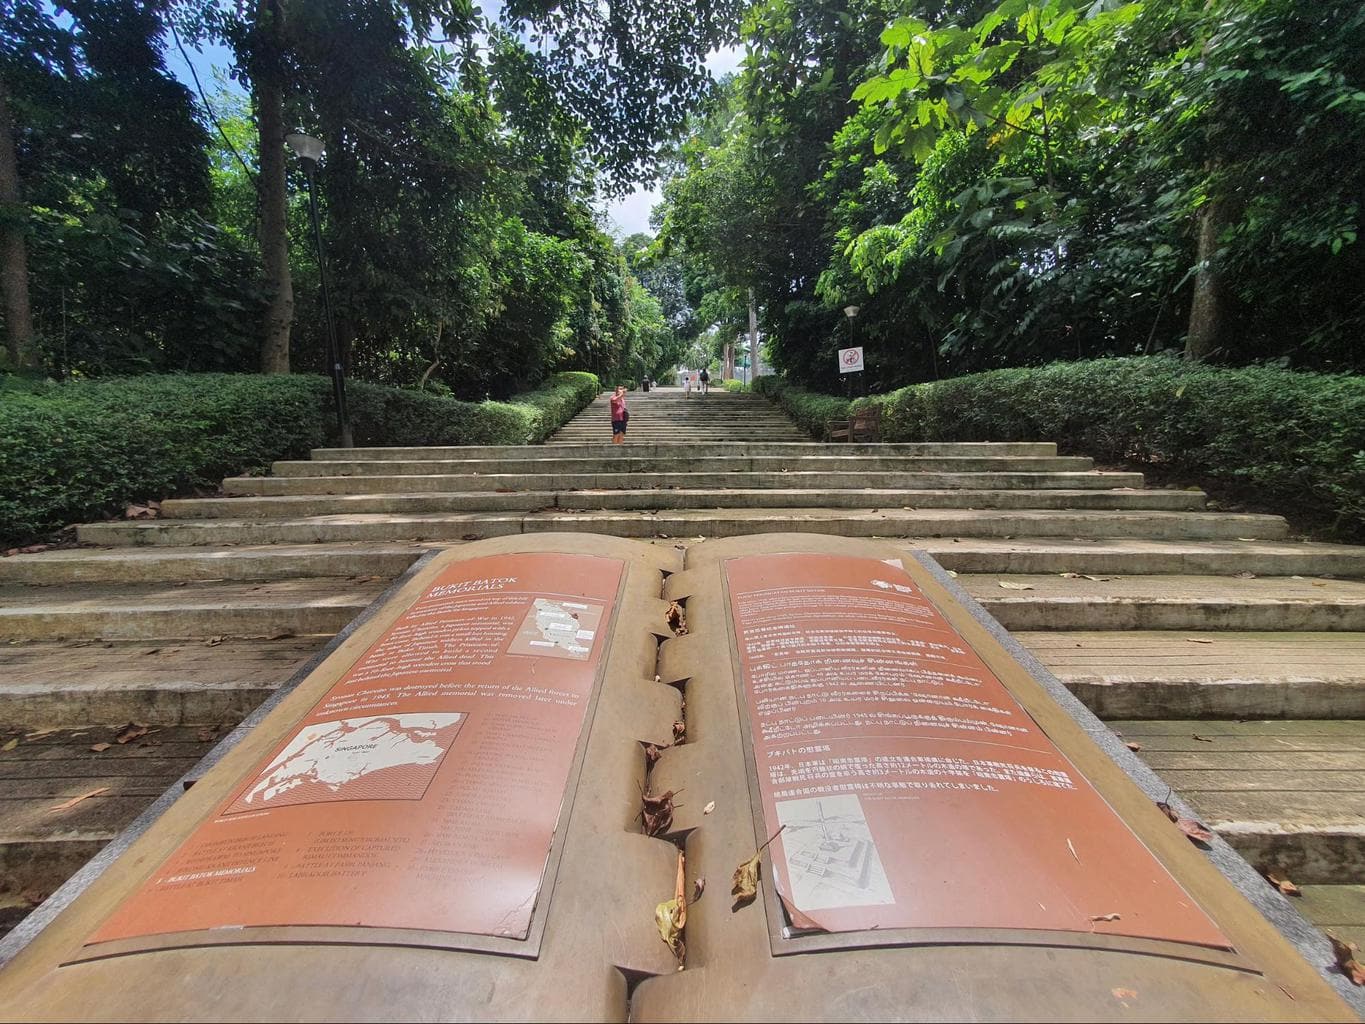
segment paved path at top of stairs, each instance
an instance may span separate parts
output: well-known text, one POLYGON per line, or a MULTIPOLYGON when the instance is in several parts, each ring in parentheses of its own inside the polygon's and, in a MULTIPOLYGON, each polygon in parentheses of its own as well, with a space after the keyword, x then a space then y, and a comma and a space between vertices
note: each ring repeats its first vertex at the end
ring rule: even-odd
POLYGON ((16 783, 0 800, 0 913, 41 894, 105 842, 195 755, 197 738, 240 719, 430 546, 544 530, 602 532, 682 546, 745 533, 804 531, 885 538, 930 552, 1099 714, 1121 729, 1219 831, 1258 863, 1275 862, 1315 887, 1314 905, 1330 916, 1354 915, 1350 886, 1365 885, 1365 798, 1351 780, 1365 760, 1365 548, 1295 541, 1280 517, 1209 511, 1198 490, 1147 489, 1140 474, 1104 470, 1049 443, 829 445, 811 442, 774 408, 755 396, 663 390, 633 395, 627 444, 612 446, 604 395, 542 446, 318 450, 307 460, 276 463, 270 476, 229 478, 222 497, 164 502, 159 520, 81 526, 81 548, 0 559, 0 747, 20 741, 0 756, 0 776, 16 783), (159 731, 134 752, 94 751, 98 739, 132 720, 159 731), (96 789, 105 790, 64 812, 32 812, 96 789))

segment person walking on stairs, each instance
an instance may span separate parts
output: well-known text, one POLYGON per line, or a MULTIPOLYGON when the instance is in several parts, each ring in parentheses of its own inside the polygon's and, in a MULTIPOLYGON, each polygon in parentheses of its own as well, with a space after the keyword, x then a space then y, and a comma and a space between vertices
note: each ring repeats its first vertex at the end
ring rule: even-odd
POLYGON ((701 386, 701 393, 705 396, 708 392, 710 376, 708 371, 706 368, 702 368, 699 375, 699 378, 701 386))
POLYGON ((629 415, 626 402, 626 389, 624 385, 618 385, 609 403, 612 427, 612 443, 619 444, 624 444, 629 415))

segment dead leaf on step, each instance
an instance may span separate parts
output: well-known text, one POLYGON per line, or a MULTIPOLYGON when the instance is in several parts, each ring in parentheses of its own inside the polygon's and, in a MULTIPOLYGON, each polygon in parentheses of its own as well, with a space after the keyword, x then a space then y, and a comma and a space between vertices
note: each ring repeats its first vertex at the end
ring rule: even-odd
POLYGON ((1142 747, 1141 743, 1134 741, 1129 741, 1124 744, 1130 751, 1137 752, 1141 751, 1142 747))
POLYGON ((1101 915, 1093 915, 1089 918, 1091 922, 1109 922, 1121 920, 1121 915, 1117 913, 1110 913, 1101 915))
POLYGON ((1311 585, 1315 587, 1327 587, 1327 582, 1319 580, 1311 581, 1311 585))
POLYGON ((666 623, 675 635, 686 635, 688 631, 684 610, 678 602, 670 602, 666 614, 666 623))
POLYGON ((46 736, 59 731, 57 728, 46 728, 26 733, 25 732, 24 739, 32 739, 46 736))
POLYGON ((1186 637, 1186 642, 1202 644, 1211 644, 1214 642, 1212 639, 1195 637, 1186 637))
POLYGON ((1244 579, 1253 579, 1257 578, 1255 574, 1248 571, 1243 571, 1235 574, 1235 578, 1244 579))
POLYGON ((687 907, 685 887, 685 863, 683 853, 679 850, 675 894, 672 899, 659 904, 656 908, 656 924, 662 938, 678 960, 680 970, 685 957, 685 946, 683 940, 683 930, 686 924, 687 907))
POLYGON ((673 724, 674 743, 677 744, 682 742, 685 736, 686 727, 684 721, 675 721, 673 724))
POLYGON ((102 742, 93 745, 89 748, 92 752, 101 753, 111 748, 113 744, 106 742, 102 742))
POLYGON ((1365 967, 1358 958, 1359 948, 1355 943, 1343 940, 1328 932, 1327 936, 1332 946, 1336 965, 1354 985, 1365 986, 1365 967))
POLYGON ((124 514, 126 519, 134 520, 151 519, 156 518, 159 509, 153 507, 153 503, 149 503, 145 505, 137 504, 130 504, 126 506, 124 514))
POLYGON ((1034 589, 1032 585, 1018 583, 1007 581, 999 581, 998 586, 1003 589, 1021 591, 1030 591, 1034 589))
POLYGON ((1059 574, 1060 578, 1073 579, 1077 579, 1082 578, 1081 574, 1072 572, 1064 572, 1059 574))
POLYGON ((1158 808, 1191 840, 1203 843, 1210 843, 1214 837, 1212 832, 1202 823, 1195 819, 1180 816, 1176 810, 1167 802, 1162 801, 1157 803, 1158 808))
POLYGON ((731 894, 735 897, 732 909, 747 905, 756 898, 761 868, 761 853, 785 828, 784 824, 766 841, 758 849, 752 857, 739 865, 733 873, 731 894))
POLYGON ((1206 737, 1198 734, 1192 733, 1191 736, 1194 740, 1209 743, 1215 742, 1212 738, 1206 737))
POLYGON ((206 639, 203 645, 212 647, 221 644, 226 638, 223 634, 206 639))
POLYGON ((68 800, 60 804, 48 808, 49 813, 51 813, 68 809, 90 798, 104 793, 108 791, 109 787, 101 787, 89 791, 68 800))
POLYGON ((1091 581, 1100 582, 1105 582, 1119 579, 1119 577, 1111 576, 1083 575, 1083 578, 1091 581))
POLYGON ((8 752, 17 748, 20 742, 18 736, 9 740, 2 746, 0 746, 0 752, 8 752))
POLYGON ((710 815, 714 810, 716 805, 714 801, 709 801, 703 809, 703 815, 710 815))
POLYGON ((644 749, 646 759, 647 767, 652 767, 660 758, 662 748, 655 744, 645 744, 644 749))
POLYGON ((656 796, 646 794, 642 796, 642 810, 641 814, 645 833, 651 836, 659 836, 667 832, 672 825, 675 808, 674 799, 674 791, 670 790, 656 796))
POLYGON ((149 731, 149 727, 142 723, 134 722, 130 722, 123 727, 115 737, 115 742, 121 745, 127 744, 133 740, 138 739, 146 735, 149 731))
POLYGON ((1114 987, 1111 991, 1115 999, 1122 1000, 1136 999, 1138 996, 1138 992, 1132 989, 1120 987, 1114 987))
POLYGON ((697 902, 702 896, 704 892, 706 884, 706 880, 704 876, 699 876, 694 882, 692 897, 692 902, 697 902))
POLYGON ((1302 891, 1282 871, 1276 868, 1262 869, 1262 873, 1271 884, 1282 894, 1288 896, 1302 897, 1302 891))

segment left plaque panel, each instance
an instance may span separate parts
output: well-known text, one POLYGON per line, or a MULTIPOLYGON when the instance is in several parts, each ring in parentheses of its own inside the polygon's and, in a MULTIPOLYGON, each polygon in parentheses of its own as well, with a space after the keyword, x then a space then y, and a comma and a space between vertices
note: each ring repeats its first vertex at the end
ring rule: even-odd
POLYGON ((445 569, 361 656, 193 833, 91 937, 90 944, 178 933, 279 926, 358 926, 449 932, 526 939, 610 629, 624 563, 616 558, 525 552, 456 562, 445 569))

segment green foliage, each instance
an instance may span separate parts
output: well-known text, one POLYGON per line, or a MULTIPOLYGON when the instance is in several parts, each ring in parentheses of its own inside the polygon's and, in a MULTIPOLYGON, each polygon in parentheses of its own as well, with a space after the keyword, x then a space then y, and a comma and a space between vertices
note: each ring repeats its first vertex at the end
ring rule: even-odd
POLYGON ((848 417, 851 406, 850 400, 809 391, 789 382, 785 377, 777 375, 756 377, 752 386, 753 391, 763 395, 783 409, 796 424, 818 440, 827 440, 829 436, 828 425, 829 421, 848 417))
MULTIPOLYGON (((860 401, 882 407, 884 442, 953 441, 1056 441, 1064 450, 1089 455, 1104 463, 1143 463, 1183 479, 1202 481, 1313 525, 1325 525, 1349 537, 1365 531, 1365 377, 1297 372, 1273 367, 1225 368, 1187 364, 1173 358, 1153 357, 1083 361, 995 371, 916 385, 860 401)), ((755 389, 771 397, 817 438, 823 436, 823 420, 848 408, 843 400, 804 391, 776 378, 760 378, 755 389)))
MULTIPOLYGON (((127 502, 217 486, 222 477, 264 469, 274 460, 305 457, 310 449, 328 443, 334 435, 330 382, 320 376, 198 374, 182 376, 148 376, 58 384, 0 386, 0 538, 20 539, 76 521, 108 514, 127 502)), ((585 373, 557 374, 543 387, 502 402, 473 403, 356 382, 348 390, 357 443, 401 445, 520 444, 539 442, 592 401, 600 390, 597 378, 585 373)))
MULTIPOLYGON (((720 101, 693 122, 659 212, 663 237, 709 294, 753 287, 773 363, 809 388, 836 388, 834 350, 853 343, 864 346, 873 389, 1009 366, 1184 348, 1196 284, 1216 295, 1217 361, 1234 365, 1265 363, 1334 371, 1365 368, 1365 294, 1357 283, 1365 278, 1365 166, 1357 151, 1365 129, 1365 10, 1354 3, 1283 0, 1006 0, 978 2, 821 5, 791 0, 767 0, 754 6, 743 32, 749 56, 720 101), (847 304, 861 308, 855 325, 838 315, 847 304)), ((695 300, 721 323, 719 305, 695 300)))
MULTIPOLYGON (((732 393, 747 393, 753 390, 752 386, 739 380, 731 379, 727 379, 720 382, 724 391, 732 393)), ((768 378, 759 378, 763 380, 768 378)))

